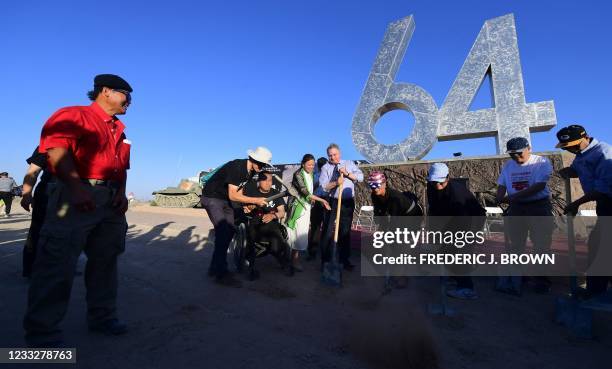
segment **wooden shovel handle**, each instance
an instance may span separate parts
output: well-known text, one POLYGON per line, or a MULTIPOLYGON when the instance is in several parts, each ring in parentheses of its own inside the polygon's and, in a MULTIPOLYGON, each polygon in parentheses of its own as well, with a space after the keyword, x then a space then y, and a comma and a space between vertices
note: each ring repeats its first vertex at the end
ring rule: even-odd
MULTIPOLYGON (((335 223, 334 238, 334 243, 337 243, 339 230, 340 212, 341 208, 342 192, 343 186, 343 182, 339 185, 338 190, 338 202, 337 206, 335 223)), ((340 178, 343 178, 343 174, 340 174, 340 178)))

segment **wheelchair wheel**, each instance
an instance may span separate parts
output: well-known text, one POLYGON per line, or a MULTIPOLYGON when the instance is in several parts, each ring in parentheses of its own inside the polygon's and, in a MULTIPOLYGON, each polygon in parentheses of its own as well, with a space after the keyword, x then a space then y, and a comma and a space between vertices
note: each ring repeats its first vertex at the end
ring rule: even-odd
POLYGON ((233 262, 235 268, 237 272, 241 272, 247 263, 246 258, 246 244, 247 242, 246 237, 247 235, 246 230, 246 226, 244 223, 240 223, 236 228, 236 232, 230 244, 228 251, 231 255, 233 262))

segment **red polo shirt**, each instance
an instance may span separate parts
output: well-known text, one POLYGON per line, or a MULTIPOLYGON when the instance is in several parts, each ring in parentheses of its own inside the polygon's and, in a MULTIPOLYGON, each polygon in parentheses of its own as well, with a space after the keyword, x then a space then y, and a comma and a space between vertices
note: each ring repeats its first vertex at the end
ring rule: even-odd
MULTIPOLYGON (((73 156, 77 172, 82 179, 94 179, 123 181, 126 177, 126 171, 129 167, 130 151, 130 144, 124 133, 125 125, 119 120, 106 114, 100 106, 95 102, 88 106, 79 106, 62 108, 52 115, 45 124, 42 130, 39 151, 44 154, 48 149, 59 147, 69 149, 73 156)), ((53 168, 49 165, 50 172, 54 173, 53 168)))

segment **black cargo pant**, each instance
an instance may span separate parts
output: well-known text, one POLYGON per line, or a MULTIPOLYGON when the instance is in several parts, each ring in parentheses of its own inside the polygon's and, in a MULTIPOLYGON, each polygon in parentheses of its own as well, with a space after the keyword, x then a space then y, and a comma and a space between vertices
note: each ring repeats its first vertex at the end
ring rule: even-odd
POLYGON ((5 213, 8 215, 11 211, 12 203, 14 196, 11 192, 0 192, 0 200, 3 200, 5 205, 5 213))
POLYGON ((322 231, 322 227, 325 216, 326 210, 323 205, 319 202, 315 202, 311 207, 310 220, 310 226, 308 244, 308 254, 314 257, 317 253, 321 241, 322 231))
POLYGON ((254 243, 257 242, 266 242, 270 244, 267 248, 267 253, 274 255, 283 267, 287 265, 289 261, 289 250, 290 248, 283 234, 282 228, 283 226, 277 221, 271 221, 267 223, 263 223, 260 219, 252 219, 247 227, 248 237, 247 260, 249 260, 250 266, 254 266, 255 259, 258 255, 254 243))
POLYGON ((23 277, 29 277, 31 276, 33 264, 36 256, 36 246, 38 243, 41 229, 46 215, 48 199, 47 196, 47 182, 43 180, 39 183, 34 191, 32 211, 31 212, 31 222, 23 252, 23 257, 22 264, 23 268, 22 273, 23 277))
POLYGON ((508 209, 505 221, 508 227, 508 234, 510 242, 510 252, 515 253, 524 253, 528 236, 531 240, 534 247, 534 251, 542 253, 550 251, 552 239, 552 233, 555 227, 552 212, 552 206, 549 199, 542 200, 526 203, 512 203, 508 209))
POLYGON ((605 292, 608 288, 608 284, 612 282, 612 276, 601 276, 600 272, 605 269, 611 270, 609 255, 611 255, 610 245, 611 241, 604 236, 604 232, 609 235, 612 227, 612 198, 607 197, 597 202, 596 209, 597 221, 589 236, 588 243, 588 254, 589 264, 593 265, 596 258, 599 263, 595 268, 598 276, 587 276, 587 290, 590 296, 595 296, 605 292))
POLYGON ((209 269, 209 273, 220 277, 227 273, 228 268, 227 263, 227 253, 229 245, 235 233, 234 214, 234 210, 228 200, 214 198, 202 197, 201 202, 209 217, 213 225, 215 234, 214 241, 214 251, 209 269))
MULTIPOLYGON (((552 205, 549 198, 526 203, 512 203, 509 207, 504 222, 507 229, 507 233, 509 240, 509 253, 518 254, 524 253, 528 236, 532 243, 534 253, 549 253, 551 249, 552 236, 555 226, 552 210, 552 205)), ((538 276, 534 276, 537 284, 548 284, 550 283, 546 277, 538 276)), ((517 278, 514 283, 520 283, 521 278, 517 278)), ((520 285, 514 287, 520 289, 520 285)), ((520 270, 516 273, 520 274, 520 270)))
POLYGON ((118 214, 112 207, 111 202, 117 191, 111 187, 86 185, 96 204, 95 210, 88 212, 77 211, 72 205, 70 189, 60 182, 48 184, 48 196, 47 213, 40 234, 28 296, 28 306, 24 321, 27 343, 31 345, 39 345, 46 342, 61 340, 63 335, 59 326, 67 310, 77 261, 82 249, 88 257, 84 275, 86 289, 87 317, 90 326, 95 326, 107 320, 116 318, 116 302, 118 283, 117 258, 125 249, 125 241, 127 226, 125 214, 118 214))

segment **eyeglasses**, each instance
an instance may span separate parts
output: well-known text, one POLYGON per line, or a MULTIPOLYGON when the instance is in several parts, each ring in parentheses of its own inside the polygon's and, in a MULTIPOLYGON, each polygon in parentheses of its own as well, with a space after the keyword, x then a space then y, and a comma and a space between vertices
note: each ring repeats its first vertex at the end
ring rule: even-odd
POLYGON ((519 151, 521 152, 512 152, 508 154, 512 157, 518 156, 522 156, 524 153, 524 151, 519 151))
POLYGON ((368 183, 368 186, 373 190, 378 189, 383 185, 380 183, 368 183))
POLYGON ((129 91, 121 89, 112 89, 113 91, 118 92, 126 96, 126 101, 129 105, 131 102, 131 93, 129 91))

